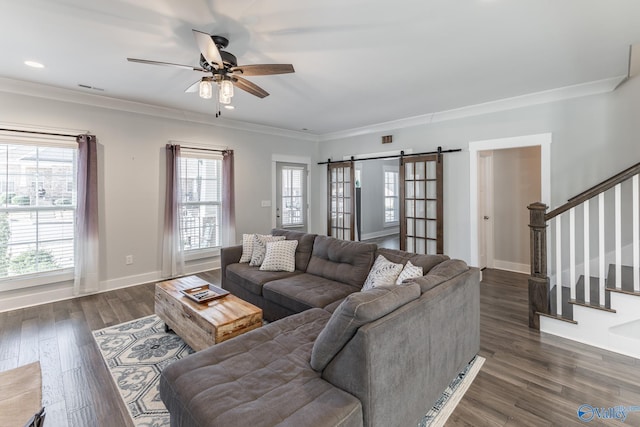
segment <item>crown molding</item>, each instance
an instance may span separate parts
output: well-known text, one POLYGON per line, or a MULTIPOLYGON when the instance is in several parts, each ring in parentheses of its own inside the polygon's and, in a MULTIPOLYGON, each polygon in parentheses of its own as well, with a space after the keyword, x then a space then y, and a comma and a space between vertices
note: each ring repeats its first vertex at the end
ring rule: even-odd
POLYGON ((417 116, 336 132, 319 135, 319 141, 328 141, 410 127, 470 117, 554 102, 586 96, 611 92, 627 77, 625 75, 616 77, 543 91, 459 108, 417 116))
POLYGON ((395 120, 357 128, 317 135, 291 130, 220 118, 216 119, 215 125, 211 123, 212 115, 181 110, 114 98, 102 95, 92 94, 36 83, 0 77, 0 92, 5 92, 92 106, 208 125, 275 136, 293 138, 312 142, 327 141, 375 133, 476 116, 581 97, 611 92, 627 77, 625 76, 610 78, 523 95, 464 107, 395 120))
POLYGON ((205 114, 158 106, 138 102, 119 99, 102 95, 93 94, 31 82, 0 77, 0 92, 12 93, 41 98, 128 112, 213 126, 276 136, 292 138, 314 142, 318 142, 318 136, 313 134, 239 121, 217 118, 215 123, 211 123, 213 115, 205 114))

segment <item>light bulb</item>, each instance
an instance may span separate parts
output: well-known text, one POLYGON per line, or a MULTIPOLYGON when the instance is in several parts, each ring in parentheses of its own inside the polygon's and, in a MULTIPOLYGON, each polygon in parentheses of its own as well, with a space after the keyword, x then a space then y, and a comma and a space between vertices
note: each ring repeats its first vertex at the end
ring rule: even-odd
POLYGON ((224 95, 225 98, 232 98, 234 95, 234 90, 232 82, 229 80, 222 80, 220 87, 220 93, 224 95))
POLYGON ((199 96, 202 98, 206 99, 210 99, 212 96, 212 85, 210 81, 206 80, 202 80, 200 83, 199 88, 199 96))
POLYGON ((231 102, 231 97, 225 96, 224 95, 222 91, 220 91, 219 96, 219 102, 222 104, 230 104, 231 102))

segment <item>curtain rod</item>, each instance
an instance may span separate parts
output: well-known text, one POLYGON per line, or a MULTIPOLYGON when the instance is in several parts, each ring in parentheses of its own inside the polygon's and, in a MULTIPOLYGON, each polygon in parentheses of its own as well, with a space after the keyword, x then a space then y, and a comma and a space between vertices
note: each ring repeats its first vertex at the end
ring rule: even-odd
POLYGON ((209 151, 216 152, 224 153, 229 151, 229 149, 221 149, 205 148, 193 147, 183 146, 179 144, 171 144, 174 145, 178 145, 182 148, 189 150, 205 151, 209 151))
POLYGON ((407 157, 425 155, 437 154, 439 155, 447 153, 460 152, 463 150, 459 149, 442 150, 442 147, 438 147, 437 151, 405 154, 403 150, 397 155, 391 155, 374 157, 362 158, 357 159, 352 155, 350 160, 331 161, 331 158, 324 162, 319 162, 316 164, 320 165, 333 163, 337 163, 345 161, 364 161, 371 160, 390 159, 407 157))
POLYGON ((0 128, 0 131, 12 132, 21 133, 35 134, 39 135, 56 136, 73 138, 75 139, 78 135, 63 134, 47 132, 22 130, 14 129, 0 128))

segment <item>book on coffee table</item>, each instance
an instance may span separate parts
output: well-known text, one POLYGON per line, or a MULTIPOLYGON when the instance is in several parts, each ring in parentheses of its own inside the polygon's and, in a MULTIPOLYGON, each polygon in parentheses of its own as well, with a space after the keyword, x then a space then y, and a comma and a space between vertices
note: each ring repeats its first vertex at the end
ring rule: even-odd
POLYGON ((216 299, 221 298, 229 294, 229 292, 225 290, 214 285, 208 284, 209 285, 203 284, 204 285, 182 290, 181 291, 184 295, 196 302, 201 303, 207 302, 216 299))

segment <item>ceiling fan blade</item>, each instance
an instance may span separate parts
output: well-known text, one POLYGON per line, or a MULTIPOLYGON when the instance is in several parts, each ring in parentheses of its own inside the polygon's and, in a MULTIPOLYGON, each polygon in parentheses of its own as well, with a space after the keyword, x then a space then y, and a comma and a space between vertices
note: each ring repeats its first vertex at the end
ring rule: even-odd
POLYGON ((189 93, 198 92, 201 80, 198 80, 187 88, 185 91, 185 93, 189 93))
POLYGON ((235 76, 231 76, 231 79, 235 86, 247 92, 260 98, 264 98, 270 94, 255 84, 249 81, 238 76, 233 75, 235 76))
POLYGON ((153 65, 157 65, 174 67, 193 70, 198 71, 205 72, 205 70, 199 67, 192 66, 188 65, 179 64, 164 62, 148 60, 132 58, 127 58, 128 62, 133 62, 153 65))
POLYGON ((220 53, 217 47, 209 34, 193 29, 193 34, 199 49, 202 54, 209 64, 219 69, 224 67, 223 61, 221 57, 220 53))
POLYGON ((257 64, 253 65, 244 65, 238 66, 231 68, 231 72, 245 76, 253 76, 270 75, 291 73, 295 72, 294 68, 292 64, 257 64))

